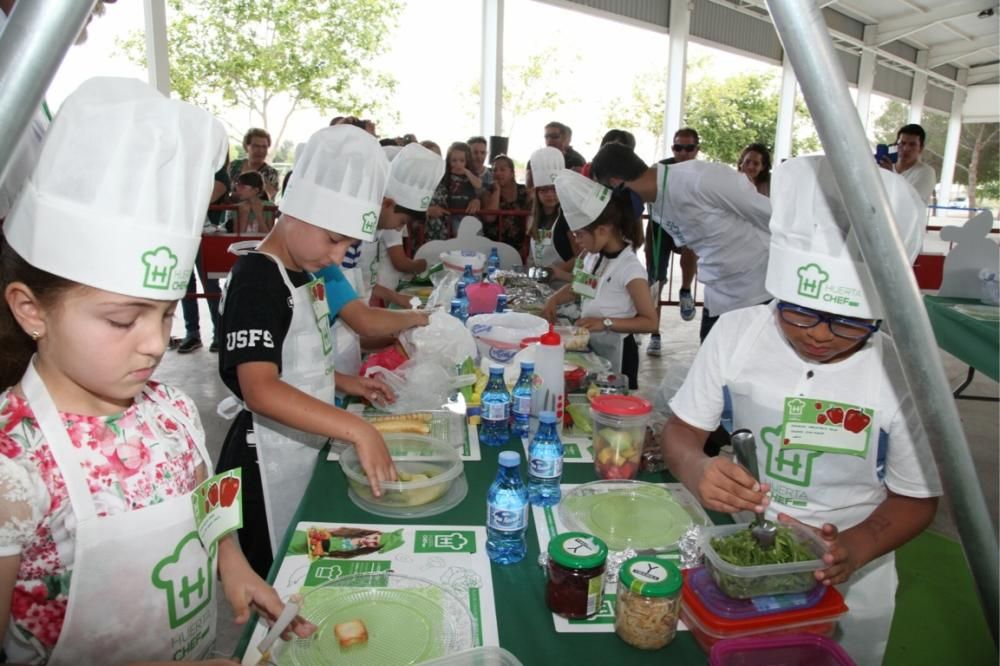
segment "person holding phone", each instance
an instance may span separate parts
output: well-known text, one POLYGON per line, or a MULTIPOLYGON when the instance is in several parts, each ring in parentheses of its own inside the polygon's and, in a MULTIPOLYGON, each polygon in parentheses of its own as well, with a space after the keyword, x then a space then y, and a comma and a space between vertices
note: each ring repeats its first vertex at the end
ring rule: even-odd
POLYGON ((922 162, 921 158, 926 138, 926 131, 919 124, 908 124, 898 130, 895 146, 897 150, 896 159, 892 159, 891 148, 888 154, 878 158, 879 166, 899 174, 916 190, 923 202, 929 203, 937 178, 933 168, 922 162))

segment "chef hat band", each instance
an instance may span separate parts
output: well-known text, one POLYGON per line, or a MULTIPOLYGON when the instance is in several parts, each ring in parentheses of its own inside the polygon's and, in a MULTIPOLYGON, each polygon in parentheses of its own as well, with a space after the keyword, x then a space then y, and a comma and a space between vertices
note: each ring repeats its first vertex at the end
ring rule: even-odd
POLYGON ((529 158, 529 164, 532 176, 532 182, 535 187, 544 187, 554 185, 554 176, 565 168, 565 157, 561 151, 552 147, 546 147, 535 151, 529 158))

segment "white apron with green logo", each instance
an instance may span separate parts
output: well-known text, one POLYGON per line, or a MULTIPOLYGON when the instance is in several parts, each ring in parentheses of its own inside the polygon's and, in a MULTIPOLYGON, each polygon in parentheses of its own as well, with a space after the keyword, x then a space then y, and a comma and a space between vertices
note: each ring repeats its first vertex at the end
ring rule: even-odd
MULTIPOLYGON (((275 554, 301 500, 314 468, 319 450, 327 440, 325 436, 304 432, 255 413, 253 417, 255 438, 272 551, 275 554)), ((292 296, 293 308, 292 319, 282 347, 281 380, 320 401, 333 405, 335 396, 334 351, 327 315, 328 309, 325 299, 314 308, 314 298, 309 284, 294 288, 282 263, 271 255, 267 255, 273 260, 292 296)))
MULTIPOLYGON (((874 408, 883 386, 882 364, 870 361, 882 357, 882 337, 876 334, 870 342, 874 352, 865 360, 852 357, 842 362, 851 364, 854 380, 836 395, 813 395, 809 390, 812 380, 804 369, 799 385, 790 391, 753 364, 762 360, 754 352, 766 326, 775 326, 773 308, 769 308, 769 316, 761 316, 746 330, 741 343, 733 352, 732 361, 735 375, 728 378, 727 385, 732 401, 734 429, 751 429, 755 435, 761 480, 772 485, 772 501, 767 510, 767 517, 776 520, 777 513, 783 512, 816 527, 830 521, 843 530, 859 522, 860 517, 845 525, 835 519, 823 520, 823 511, 852 506, 851 496, 877 481, 876 472, 878 448, 877 422, 873 419, 871 440, 865 457, 782 448, 786 398, 804 397, 813 400, 838 400, 874 408)), ((838 586, 850 610, 840 621, 840 629, 836 637, 859 665, 880 664, 885 650, 894 611, 897 582, 893 553, 889 553, 854 573, 847 584, 838 586)), ((823 366, 812 364, 814 375, 823 372, 823 366)))
MULTIPOLYGON (((99 517, 85 476, 73 454, 73 447, 55 406, 32 361, 20 384, 66 483, 68 495, 77 524, 74 556, 67 611, 60 636, 47 664, 51 665, 114 664, 151 660, 193 660, 206 658, 214 644, 216 625, 216 565, 214 548, 207 553, 197 534, 190 494, 181 495, 151 506, 121 514, 99 517)), ((166 412, 196 438, 197 450, 208 468, 210 460, 201 434, 184 415, 151 393, 157 408, 166 412)), ((10 660, 17 661, 16 647, 8 640, 6 646, 10 660)), ((155 424, 152 413, 146 421, 155 424)))

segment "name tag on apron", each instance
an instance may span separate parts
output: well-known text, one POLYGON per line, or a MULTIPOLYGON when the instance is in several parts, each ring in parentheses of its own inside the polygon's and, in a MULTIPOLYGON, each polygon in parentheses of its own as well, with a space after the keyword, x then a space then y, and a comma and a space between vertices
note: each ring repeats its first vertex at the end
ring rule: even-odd
POLYGON ((333 347, 329 321, 329 305, 326 298, 325 282, 320 278, 317 278, 308 283, 308 290, 314 314, 316 318, 316 322, 322 341, 323 353, 328 354, 332 351, 333 347))
POLYGON ((599 279, 597 274, 586 271, 583 267, 583 263, 582 259, 578 257, 573 272, 573 280, 571 284, 571 288, 573 292, 581 297, 590 299, 595 298, 599 279))
POLYGON ((865 457, 870 443, 875 410, 855 405, 803 397, 789 397, 784 400, 782 448, 808 450, 865 457))
POLYGON ((195 489, 191 496, 196 526, 201 541, 206 549, 210 549, 224 536, 243 526, 241 469, 237 468, 218 474, 207 479, 195 489))

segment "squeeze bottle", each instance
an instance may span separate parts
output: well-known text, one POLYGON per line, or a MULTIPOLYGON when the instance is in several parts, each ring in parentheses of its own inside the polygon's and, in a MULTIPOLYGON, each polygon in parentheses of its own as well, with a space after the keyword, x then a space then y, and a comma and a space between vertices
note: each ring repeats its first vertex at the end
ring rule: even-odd
POLYGON ((564 374, 564 348, 561 338, 550 324, 550 330, 540 337, 535 357, 535 366, 536 384, 532 401, 531 420, 533 433, 537 431, 538 417, 542 411, 554 411, 557 417, 556 422, 557 432, 562 433, 563 416, 565 407, 564 374))

